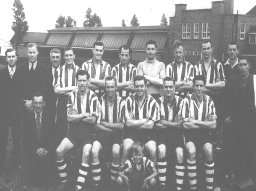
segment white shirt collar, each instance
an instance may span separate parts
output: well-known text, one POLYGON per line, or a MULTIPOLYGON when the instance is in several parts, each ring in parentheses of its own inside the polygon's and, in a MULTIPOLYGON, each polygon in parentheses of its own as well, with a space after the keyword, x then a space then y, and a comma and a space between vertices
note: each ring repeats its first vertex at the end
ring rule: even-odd
POLYGON ((234 66, 238 64, 238 57, 237 59, 233 66, 232 67, 229 61, 231 59, 227 59, 226 63, 224 64, 226 65, 230 65, 233 69, 234 67, 234 66))
MULTIPOLYGON (((33 69, 35 70, 37 66, 37 62, 36 60, 33 64, 33 69)), ((29 71, 31 68, 32 64, 33 63, 29 62, 29 71)))
POLYGON ((8 64, 8 68, 9 74, 13 68, 13 72, 14 74, 16 70, 16 66, 15 65, 12 69, 8 64))

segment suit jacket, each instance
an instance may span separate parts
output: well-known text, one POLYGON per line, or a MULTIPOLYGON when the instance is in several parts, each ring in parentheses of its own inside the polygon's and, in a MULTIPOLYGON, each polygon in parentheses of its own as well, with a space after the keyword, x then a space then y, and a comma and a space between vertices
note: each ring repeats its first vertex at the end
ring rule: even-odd
POLYGON ((47 68, 38 61, 35 69, 33 72, 29 71, 29 64, 28 62, 22 65, 21 67, 23 82, 23 99, 30 100, 32 99, 34 94, 39 91, 43 93, 45 96, 46 101, 49 99, 53 91, 53 88, 51 82, 51 76, 50 76, 48 71, 47 68))
POLYGON ((35 114, 36 113, 27 111, 24 115, 23 130, 23 144, 24 150, 30 153, 35 153, 37 148, 46 148, 49 152, 53 151, 54 132, 54 127, 53 122, 54 124, 54 119, 52 115, 50 114, 48 110, 44 110, 42 114, 41 125, 41 132, 39 140, 37 137, 36 130, 36 123, 35 114))
POLYGON ((8 67, 4 69, 0 72, 0 91, 1 89, 0 98, 0 109, 1 111, 5 111, 9 113, 11 112, 12 114, 14 113, 18 114, 21 111, 23 103, 22 98, 22 85, 23 87, 22 79, 22 75, 21 68, 17 66, 14 74, 12 78, 10 77, 8 67))

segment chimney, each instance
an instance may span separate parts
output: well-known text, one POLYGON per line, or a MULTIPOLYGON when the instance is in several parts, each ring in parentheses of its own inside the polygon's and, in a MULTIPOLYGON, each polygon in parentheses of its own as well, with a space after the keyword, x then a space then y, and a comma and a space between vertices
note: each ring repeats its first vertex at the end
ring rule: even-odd
POLYGON ((222 1, 213 1, 212 4, 212 9, 213 15, 223 15, 224 13, 224 2, 222 1))
MULTIPOLYGON (((234 0, 223 0, 224 4, 224 14, 233 14, 234 8, 234 0)), ((246 3, 245 1, 244 3, 246 3)))
POLYGON ((176 16, 181 18, 182 16, 182 11, 185 10, 186 10, 186 8, 187 4, 175 4, 175 18, 176 16))

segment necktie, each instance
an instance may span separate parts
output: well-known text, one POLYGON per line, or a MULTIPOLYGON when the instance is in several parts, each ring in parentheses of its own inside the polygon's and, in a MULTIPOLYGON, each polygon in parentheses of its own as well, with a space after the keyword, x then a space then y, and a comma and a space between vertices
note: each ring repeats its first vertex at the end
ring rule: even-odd
POLYGON ((36 114, 36 136, 39 141, 41 134, 41 121, 40 114, 36 114))
POLYGON ((57 85, 58 73, 57 68, 55 68, 54 73, 54 85, 57 85))
POLYGON ((12 78, 14 73, 14 69, 12 68, 11 67, 10 74, 11 79, 12 78))
POLYGON ((31 63, 31 66, 30 71, 34 71, 34 63, 31 63))

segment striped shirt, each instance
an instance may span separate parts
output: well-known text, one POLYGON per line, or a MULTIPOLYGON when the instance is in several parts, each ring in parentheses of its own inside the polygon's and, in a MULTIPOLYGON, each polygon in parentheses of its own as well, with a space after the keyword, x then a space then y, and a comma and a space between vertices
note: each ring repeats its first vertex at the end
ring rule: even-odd
POLYGON ((97 123, 100 123, 101 120, 111 123, 113 123, 124 122, 125 106, 125 100, 118 96, 115 97, 114 103, 110 105, 107 101, 107 98, 105 94, 99 101, 100 103, 99 115, 97 123))
POLYGON ((193 75, 203 75, 205 77, 206 81, 206 83, 212 84, 217 82, 224 81, 225 81, 225 77, 223 67, 221 63, 214 59, 212 59, 209 67, 207 71, 206 70, 205 66, 202 60, 201 60, 194 66, 194 70, 195 74, 193 75))
POLYGON ((89 115, 90 116, 98 116, 98 109, 99 105, 97 96, 93 91, 89 90, 85 96, 84 95, 82 100, 81 97, 79 93, 79 90, 75 90, 69 94, 68 98, 67 109, 67 113, 70 114, 71 114, 73 110, 78 114, 85 113, 83 114, 88 113, 89 115))
POLYGON ((178 114, 180 110, 180 105, 181 107, 182 101, 183 99, 180 97, 175 95, 174 102, 173 101, 172 105, 168 104, 168 103, 164 96, 160 97, 157 101, 158 101, 159 108, 158 113, 158 119, 167 120, 167 121, 176 122, 178 121, 178 114))
POLYGON ((132 119, 137 120, 143 119, 146 118, 156 121, 157 119, 157 103, 156 101, 151 95, 147 94, 146 95, 144 100, 142 106, 139 105, 137 101, 137 97, 136 94, 134 94, 130 96, 126 99, 126 110, 125 114, 126 120, 132 119))
POLYGON ((190 118, 201 121, 208 121, 217 119, 214 103, 213 101, 208 95, 204 94, 202 102, 198 105, 197 103, 195 94, 193 93, 186 98, 184 99, 181 111, 181 114, 183 119, 190 118))
POLYGON ((141 163, 140 169, 137 169, 137 166, 133 159, 133 158, 128 159, 125 163, 125 164, 120 167, 120 171, 124 173, 125 174, 126 174, 133 171, 138 171, 142 173, 140 174, 147 175, 152 174, 153 172, 154 164, 151 160, 146 157, 143 157, 141 163))
POLYGON ((166 76, 170 76, 171 77, 176 81, 192 81, 194 76, 193 67, 194 66, 190 63, 184 60, 182 64, 178 64, 174 62, 171 63, 167 65, 166 70, 166 76))
MULTIPOLYGON (((137 69, 133 64, 129 63, 127 67, 125 68, 120 64, 117 65, 112 68, 112 77, 113 75, 116 79, 118 84, 119 83, 130 81, 132 82, 137 73, 137 69)), ((129 92, 125 90, 120 90, 119 92, 119 96, 121 96, 127 98, 129 94, 129 92)))
POLYGON ((79 72, 80 68, 78 66, 73 63, 69 69, 67 66, 67 64, 63 65, 60 69, 59 80, 58 86, 62 88, 65 87, 67 87, 76 86, 77 82, 76 81, 76 74, 78 70, 79 72))

